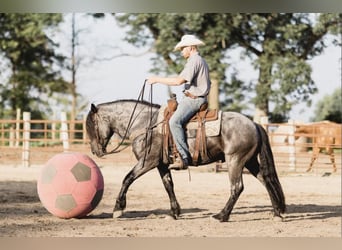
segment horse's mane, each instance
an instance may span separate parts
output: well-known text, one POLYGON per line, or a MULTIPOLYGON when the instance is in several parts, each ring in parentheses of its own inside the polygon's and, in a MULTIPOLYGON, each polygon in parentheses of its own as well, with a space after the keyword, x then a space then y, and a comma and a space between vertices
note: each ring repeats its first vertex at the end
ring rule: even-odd
MULTIPOLYGON (((154 104, 144 100, 140 100, 128 99, 121 99, 123 100, 118 100, 109 102, 101 103, 97 105, 96 106, 97 108, 102 107, 110 106, 110 105, 122 103, 130 103, 135 104, 137 103, 145 105, 149 107, 153 107, 158 109, 162 106, 158 104, 154 104)), ((93 129, 95 125, 94 121, 92 118, 92 117, 95 112, 91 109, 88 114, 86 121, 87 132, 90 138, 94 138, 96 137, 95 130, 93 129)), ((94 105, 95 106, 94 104, 92 104, 92 106, 94 105)))
POLYGON ((97 105, 98 107, 102 106, 113 105, 111 104, 121 103, 125 103, 129 102, 133 103, 137 103, 137 102, 144 105, 151 106, 155 108, 159 108, 158 109, 162 106, 158 104, 154 104, 144 100, 141 100, 137 101, 139 100, 129 99, 120 99, 122 100, 117 100, 109 102, 103 103, 97 105))

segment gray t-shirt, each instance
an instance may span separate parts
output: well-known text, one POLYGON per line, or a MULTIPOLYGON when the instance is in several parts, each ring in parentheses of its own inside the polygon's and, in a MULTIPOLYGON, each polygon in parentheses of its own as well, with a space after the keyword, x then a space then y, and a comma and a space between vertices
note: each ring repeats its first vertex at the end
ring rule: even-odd
POLYGON ((209 76, 209 68, 205 60, 197 53, 193 53, 188 59, 182 71, 179 76, 183 78, 187 81, 185 84, 185 90, 196 96, 207 96, 209 92, 210 86, 211 84, 209 76))

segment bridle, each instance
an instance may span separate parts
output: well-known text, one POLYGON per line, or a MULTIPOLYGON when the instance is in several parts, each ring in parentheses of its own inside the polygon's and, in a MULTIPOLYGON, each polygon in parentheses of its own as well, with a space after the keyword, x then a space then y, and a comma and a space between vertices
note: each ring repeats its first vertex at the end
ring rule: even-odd
MULTIPOLYGON (((118 153, 122 151, 128 147, 129 145, 122 146, 127 138, 128 133, 129 131, 132 127, 134 123, 134 122, 139 115, 138 113, 134 118, 134 115, 136 111, 138 103, 143 101, 143 100, 145 93, 146 81, 148 80, 145 80, 134 107, 130 116, 129 122, 128 123, 124 134, 121 138, 121 140, 117 146, 112 150, 108 152, 106 152, 106 148, 105 150, 106 145, 100 145, 102 146, 103 154, 106 155, 111 154, 118 153)), ((149 96, 150 109, 149 116, 149 122, 148 126, 145 131, 141 134, 145 133, 146 138, 145 139, 145 143, 147 143, 147 141, 152 141, 152 133, 148 132, 157 126, 152 126, 153 112, 152 107, 153 89, 151 84, 150 87, 151 85, 149 96)), ((96 140, 99 142, 100 141, 99 130, 98 121, 99 117, 96 117, 98 118, 93 120, 96 140)), ((94 113, 95 116, 100 116, 96 113, 94 113)), ((149 151, 151 147, 151 143, 150 142, 150 146, 149 151)))

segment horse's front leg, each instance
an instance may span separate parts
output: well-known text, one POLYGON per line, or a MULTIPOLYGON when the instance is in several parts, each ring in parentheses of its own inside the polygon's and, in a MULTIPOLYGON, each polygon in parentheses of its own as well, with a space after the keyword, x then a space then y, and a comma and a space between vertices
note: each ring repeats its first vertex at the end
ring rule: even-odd
POLYGON ((130 176, 131 176, 130 172, 129 174, 127 174, 122 184, 118 197, 116 198, 116 202, 113 211, 113 218, 117 218, 121 216, 122 215, 124 210, 126 207, 126 194, 129 187, 133 182, 133 181, 130 176))
POLYGON ((121 216, 123 212, 126 207, 126 194, 131 184, 138 178, 147 172, 155 167, 156 166, 152 164, 146 160, 140 159, 139 161, 133 168, 125 177, 122 183, 122 185, 119 193, 117 199, 116 197, 116 202, 113 211, 113 218, 117 218, 121 216))
POLYGON ((180 206, 176 198, 176 196, 174 192, 174 186, 171 173, 167 165, 161 164, 158 167, 159 172, 163 183, 169 197, 170 201, 171 210, 171 214, 170 215, 175 219, 177 219, 179 217, 181 210, 180 206))
POLYGON ((314 146, 313 150, 310 164, 307 170, 306 171, 306 172, 310 172, 312 169, 313 165, 315 161, 318 157, 320 153, 321 149, 318 145, 314 145, 314 146))

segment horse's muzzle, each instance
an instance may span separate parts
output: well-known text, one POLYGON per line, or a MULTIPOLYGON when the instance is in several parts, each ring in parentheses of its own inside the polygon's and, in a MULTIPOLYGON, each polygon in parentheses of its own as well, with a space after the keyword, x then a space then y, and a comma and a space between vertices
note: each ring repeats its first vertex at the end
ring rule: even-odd
POLYGON ((95 155, 100 158, 107 154, 106 149, 104 148, 99 149, 101 150, 93 149, 91 151, 93 155, 95 155))

